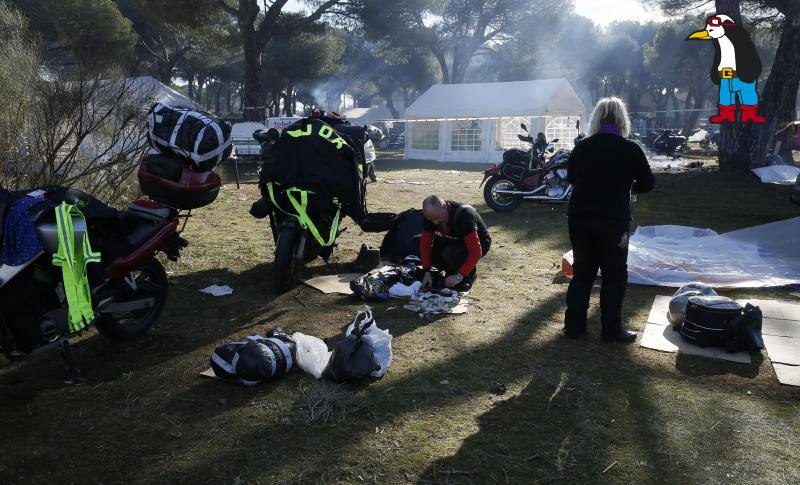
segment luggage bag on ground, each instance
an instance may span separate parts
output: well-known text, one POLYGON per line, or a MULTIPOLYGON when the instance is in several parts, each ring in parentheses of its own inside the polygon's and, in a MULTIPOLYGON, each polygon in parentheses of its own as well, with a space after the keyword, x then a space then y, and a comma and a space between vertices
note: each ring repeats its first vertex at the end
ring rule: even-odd
POLYGON ((694 296, 689 298, 686 308, 684 320, 680 327, 680 333, 688 342, 704 347, 724 347, 726 343, 726 334, 729 322, 742 314, 742 306, 729 298, 718 296, 694 296))

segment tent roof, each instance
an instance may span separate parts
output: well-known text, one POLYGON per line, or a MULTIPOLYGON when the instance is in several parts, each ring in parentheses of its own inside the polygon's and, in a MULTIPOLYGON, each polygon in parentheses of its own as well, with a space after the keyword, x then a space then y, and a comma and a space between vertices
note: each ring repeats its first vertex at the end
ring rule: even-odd
MULTIPOLYGON (((380 120, 391 120, 395 119, 390 110, 385 107, 374 107, 370 108, 352 108, 340 113, 343 115, 352 123, 359 124, 370 124, 380 120)), ((403 110, 399 110, 401 120, 404 116, 403 110)))
POLYGON ((196 109, 202 106, 192 100, 154 78, 149 76, 142 77, 129 78, 125 81, 130 83, 130 87, 133 92, 144 97, 151 97, 157 102, 174 106, 190 107, 196 109))
POLYGON ((406 110, 406 119, 466 118, 487 118, 540 115, 545 113, 580 114, 585 113, 585 107, 567 79, 560 78, 526 81, 464 84, 438 84, 431 87, 406 110))

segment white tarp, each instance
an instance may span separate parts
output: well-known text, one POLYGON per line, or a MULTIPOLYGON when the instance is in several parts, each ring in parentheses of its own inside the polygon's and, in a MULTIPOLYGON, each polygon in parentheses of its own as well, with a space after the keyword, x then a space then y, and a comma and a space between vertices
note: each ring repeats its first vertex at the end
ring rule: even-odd
POLYGON ((794 185, 800 173, 800 168, 790 165, 774 165, 753 169, 753 171, 763 183, 770 183, 784 185, 794 185))
POLYGON ((628 263, 629 274, 628 281, 635 284, 677 287, 693 281, 702 282, 718 288, 743 288, 776 287, 800 284, 800 217, 717 235, 713 230, 676 226, 661 226, 639 227, 630 240, 628 263))

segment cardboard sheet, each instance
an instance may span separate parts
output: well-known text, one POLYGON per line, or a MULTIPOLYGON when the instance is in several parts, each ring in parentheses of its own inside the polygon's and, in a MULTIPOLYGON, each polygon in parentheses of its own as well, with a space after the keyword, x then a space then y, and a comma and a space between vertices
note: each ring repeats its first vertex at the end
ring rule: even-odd
POLYGON ((781 384, 795 386, 800 386, 800 366, 794 366, 777 363, 773 363, 773 367, 781 384))
POLYGON ((763 336, 767 352, 771 361, 789 365, 800 366, 800 339, 785 337, 780 337, 768 335, 763 336))
POLYGON ((671 325, 668 318, 669 303, 672 297, 668 296, 658 295, 655 299, 650 311, 647 322, 658 325, 671 325))
POLYGON ((672 326, 667 326, 648 323, 645 328, 641 341, 641 346, 652 349, 667 352, 677 352, 690 355, 695 355, 710 358, 724 360, 741 363, 751 363, 751 359, 749 354, 745 352, 729 353, 720 348, 712 347, 708 347, 704 348, 690 343, 683 339, 678 331, 675 331, 672 326))
MULTIPOLYGON (((796 304, 767 300, 754 299, 750 300, 738 300, 743 305, 748 302, 760 307, 763 315, 762 330, 767 354, 781 383, 787 385, 800 386, 800 304, 796 304)), ((749 354, 743 353, 730 354, 719 348, 702 348, 684 341, 678 332, 673 330, 667 318, 670 296, 659 295, 655 297, 641 341, 641 346, 667 352, 677 352, 745 363, 751 362, 749 354)))
POLYGON ((208 369, 204 371, 199 373, 199 375, 216 379, 220 378, 214 373, 213 369, 209 367, 208 369))
POLYGON ((363 275, 359 273, 347 273, 345 274, 321 276, 305 281, 306 284, 320 291, 325 294, 335 294, 335 293, 348 295, 353 294, 349 286, 350 282, 363 275))
POLYGON ((795 304, 768 300, 754 299, 740 301, 741 304, 747 302, 760 307, 765 318, 790 320, 794 320, 800 322, 800 304, 795 304))
POLYGON ((767 335, 779 337, 789 337, 800 341, 800 321, 792 320, 788 320, 763 318, 762 323, 762 335, 767 335))

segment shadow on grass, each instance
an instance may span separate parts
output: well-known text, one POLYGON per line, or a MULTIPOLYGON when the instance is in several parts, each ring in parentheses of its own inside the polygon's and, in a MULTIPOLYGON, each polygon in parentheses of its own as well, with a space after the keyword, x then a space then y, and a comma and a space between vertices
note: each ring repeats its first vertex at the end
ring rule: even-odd
MULTIPOLYGON (((241 273, 233 273, 226 269, 216 269, 186 274, 171 278, 166 306, 153 327, 140 338, 125 342, 114 341, 95 333, 72 344, 72 349, 76 366, 91 385, 115 380, 130 372, 144 372, 151 368, 158 368, 166 361, 218 341, 243 328, 243 324, 252 327, 272 321, 284 314, 271 304, 275 296, 270 284, 263 284, 262 273, 269 270, 272 264, 262 264, 241 273), (229 285, 234 288, 234 295, 215 297, 198 292, 211 284, 229 285)), ((61 359, 57 350, 28 358, 16 364, 8 364, 0 375, 0 385, 13 387, 14 393, 4 393, 11 404, 29 401, 43 390, 64 388, 64 372, 61 359)))
MULTIPOLYGON (((639 344, 605 344, 598 342, 592 332, 588 337, 577 341, 558 339, 546 341, 532 354, 529 365, 536 369, 529 384, 517 395, 495 402, 491 410, 476 419, 479 430, 464 440, 456 453, 433 462, 416 483, 525 483, 533 481, 579 483, 651 483, 666 480, 678 483, 699 483, 708 479, 707 467, 693 466, 698 456, 712 449, 736 462, 736 453, 729 448, 733 445, 746 446, 730 425, 723 428, 698 428, 696 423, 727 416, 713 400, 697 399, 692 392, 687 394, 689 401, 677 404, 685 409, 677 414, 690 413, 685 421, 676 423, 664 420, 664 407, 674 414, 676 404, 666 401, 660 387, 659 378, 669 381, 670 394, 676 387, 675 376, 638 372, 641 368, 633 354, 639 344), (676 442, 675 435, 686 435, 687 443, 676 442)), ((757 363, 751 366, 735 366, 735 374, 749 377, 759 369, 757 363)), ((730 363, 698 359, 708 368, 718 363, 717 369, 731 371, 730 363)))
MULTIPOLYGON (((310 428, 306 433, 283 433, 279 423, 260 422, 250 430, 239 430, 236 439, 238 446, 232 449, 209 449, 187 466, 147 471, 151 481, 168 481, 176 477, 192 478, 207 477, 208 460, 224 464, 227 469, 246 469, 254 454, 267 457, 257 470, 252 470, 252 476, 280 475, 283 481, 290 481, 290 476, 323 477, 330 466, 330 456, 357 448, 362 440, 370 440, 377 426, 403 420, 405 416, 413 416, 490 393, 489 389, 498 381, 510 382, 540 368, 531 365, 528 349, 523 348, 527 341, 543 331, 544 323, 560 313, 563 296, 559 293, 542 303, 507 329, 504 334, 481 348, 467 348, 446 360, 427 367, 418 366, 396 379, 386 378, 368 387, 347 386, 352 390, 362 389, 359 396, 368 406, 369 412, 359 413, 349 418, 345 426, 327 426, 310 428), (450 386, 438 385, 444 374, 453 382, 450 386), (247 449, 249 453, 242 453, 240 449, 247 449)), ((271 383, 254 391, 258 394, 276 392, 269 387, 278 385, 282 388, 298 385, 303 377, 296 373, 278 384, 271 383)), ((188 389, 188 395, 201 396, 204 392, 188 389)), ((196 411, 202 416, 191 418, 198 421, 203 419, 203 408, 196 411)), ((426 322, 430 325, 443 325, 444 320, 426 322)), ((402 342, 402 331, 398 331, 395 343, 402 342)), ((148 452, 155 455, 164 452, 156 448, 148 452)), ((119 472, 131 473, 132 469, 119 472)), ((375 317, 381 322, 381 314, 375 317)), ((392 331, 399 326, 393 324, 392 331)))

